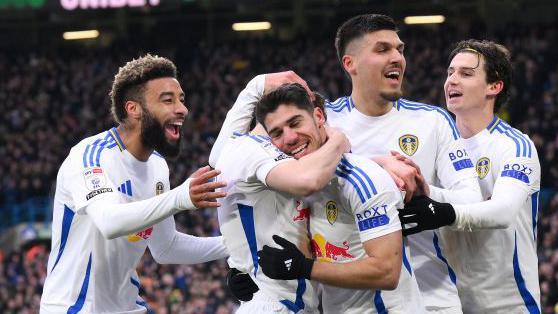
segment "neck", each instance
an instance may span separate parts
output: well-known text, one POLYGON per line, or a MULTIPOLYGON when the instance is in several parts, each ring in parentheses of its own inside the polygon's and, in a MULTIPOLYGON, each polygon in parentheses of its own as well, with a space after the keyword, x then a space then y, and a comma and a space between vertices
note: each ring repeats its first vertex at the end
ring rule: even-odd
POLYGON ((135 158, 141 161, 147 161, 153 150, 152 148, 148 148, 144 146, 141 140, 141 131, 139 125, 120 124, 116 129, 126 148, 135 158))
POLYGON ((351 96, 353 100, 354 104, 358 111, 368 116, 381 116, 387 113, 391 110, 392 106, 391 102, 383 98, 379 95, 373 95, 373 93, 366 93, 366 88, 357 88, 353 87, 351 96))
POLYGON ((456 115, 456 121, 457 127, 460 133, 461 137, 466 139, 472 137, 480 132, 487 127, 494 117, 493 110, 491 106, 485 106, 481 108, 475 108, 470 110, 462 111, 463 112, 458 111, 454 112, 456 115))

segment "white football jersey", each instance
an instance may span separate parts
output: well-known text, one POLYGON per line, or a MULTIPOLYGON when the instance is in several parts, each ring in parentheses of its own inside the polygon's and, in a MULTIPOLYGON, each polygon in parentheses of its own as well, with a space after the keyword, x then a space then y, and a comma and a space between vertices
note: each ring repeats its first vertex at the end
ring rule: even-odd
MULTIPOLYGON (((312 209, 310 217, 311 246, 317 260, 336 263, 344 263, 368 257, 362 243, 399 230, 401 226, 398 216, 398 209, 403 207, 402 195, 387 172, 370 159, 352 154, 345 154, 337 168, 335 177, 325 188, 304 199, 312 209)), ((347 289, 321 284, 321 293, 322 307, 325 314, 344 313, 348 314, 381 313, 423 313, 424 307, 416 280, 411 275, 405 247, 403 247, 403 266, 397 290, 391 291, 347 289)))
POLYGON ((41 313, 117 313, 143 313, 147 312, 146 303, 138 296, 140 285, 135 269, 148 244, 150 238, 166 220, 135 234, 108 240, 103 236, 84 209, 87 205, 99 199, 108 197, 115 203, 125 203, 146 199, 169 190, 168 169, 166 161, 157 153, 153 153, 146 162, 138 161, 126 149, 115 128, 85 139, 73 147, 58 172, 53 211, 52 236, 52 247, 41 302, 41 313))
POLYGON ((495 185, 505 184, 519 186, 525 193, 525 198, 513 223, 507 229, 487 229, 470 232, 456 232, 451 245, 456 247, 448 257, 454 265, 459 278, 458 285, 459 293, 465 313, 540 313, 540 297, 537 253, 536 249, 538 201, 541 171, 536 149, 529 137, 495 117, 488 127, 471 138, 462 140, 475 165, 484 199, 490 199, 495 185))
MULTIPOLYGON (((364 115, 356 109, 351 97, 342 97, 331 103, 326 104, 327 117, 329 125, 343 130, 351 142, 352 152, 364 156, 385 155, 394 150, 411 159, 419 165, 422 173, 429 184, 444 188, 450 188, 463 179, 470 179, 476 176, 472 162, 460 142, 459 133, 451 116, 444 110, 437 107, 400 99, 393 103, 393 107, 388 113, 376 117, 364 115)), ((410 245, 412 271, 416 278, 427 309, 454 307, 460 307, 456 284, 457 279, 454 271, 446 259, 446 255, 438 230, 426 231, 407 237, 410 245)))
POLYGON ((230 255, 228 260, 229 266, 250 274, 260 290, 257 294, 269 301, 281 303, 292 312, 312 312, 317 310, 317 299, 310 281, 304 279, 294 280, 274 280, 265 276, 258 264, 257 252, 265 245, 278 247, 271 237, 276 234, 296 244, 302 249, 308 242, 308 233, 307 229, 309 210, 291 195, 273 190, 265 184, 266 176, 273 167, 292 158, 274 147, 267 137, 255 135, 244 135, 235 133, 222 148, 216 163, 216 168, 222 171, 217 180, 227 182, 227 187, 223 189, 228 195, 220 201, 222 205, 218 209, 220 228, 230 255))

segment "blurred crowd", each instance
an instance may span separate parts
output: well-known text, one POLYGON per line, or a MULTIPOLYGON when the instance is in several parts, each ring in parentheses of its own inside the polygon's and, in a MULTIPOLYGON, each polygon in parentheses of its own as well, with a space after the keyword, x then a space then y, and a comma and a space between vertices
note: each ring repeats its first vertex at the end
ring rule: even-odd
MULTIPOLYGON (((179 184, 195 169, 206 164, 208 155, 227 111, 250 78, 259 73, 292 69, 306 79, 311 87, 332 99, 350 93, 350 84, 339 66, 331 38, 302 38, 285 42, 269 38, 221 42, 217 48, 200 42, 195 46, 140 50, 123 45, 117 49, 68 47, 54 52, 0 53, 0 102, 3 114, 0 118, 0 206, 4 218, 10 208, 31 198, 52 196, 58 168, 72 146, 81 139, 107 129, 114 125, 109 112, 108 92, 118 67, 131 58, 149 52, 165 56, 176 62, 190 113, 184 132, 183 151, 177 160, 169 162, 172 186, 179 184)), ((558 155, 558 58, 556 54, 558 42, 557 27, 515 25, 500 32, 491 32, 491 37, 511 49, 515 70, 511 101, 499 114, 513 125, 531 136, 536 145, 543 170, 538 236, 543 313, 558 313, 558 155)), ((236 306, 225 288, 226 261, 219 261, 195 266, 173 265, 157 265, 147 252, 138 268, 142 286, 141 295, 156 313, 231 313, 236 306)), ((407 68, 404 88, 407 99, 444 106, 443 85, 451 43, 483 31, 442 28, 437 29, 403 29, 400 34, 406 45, 407 68)), ((40 244, 31 248, 0 254, 0 313, 36 313, 46 272, 48 248, 40 244)), ((204 210, 179 214, 176 218, 178 227, 184 232, 200 236, 219 235, 216 211, 204 210)))

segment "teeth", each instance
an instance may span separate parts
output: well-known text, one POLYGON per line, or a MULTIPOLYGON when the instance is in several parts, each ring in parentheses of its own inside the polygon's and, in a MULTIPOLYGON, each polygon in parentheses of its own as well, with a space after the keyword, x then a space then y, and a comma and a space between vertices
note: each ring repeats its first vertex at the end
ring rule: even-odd
POLYGON ((305 144, 304 144, 300 146, 296 149, 291 151, 291 155, 294 155, 300 152, 305 149, 308 145, 308 143, 307 143, 305 144))
POLYGON ((400 74, 400 72, 398 71, 391 71, 387 72, 385 76, 389 78, 399 78, 400 74))

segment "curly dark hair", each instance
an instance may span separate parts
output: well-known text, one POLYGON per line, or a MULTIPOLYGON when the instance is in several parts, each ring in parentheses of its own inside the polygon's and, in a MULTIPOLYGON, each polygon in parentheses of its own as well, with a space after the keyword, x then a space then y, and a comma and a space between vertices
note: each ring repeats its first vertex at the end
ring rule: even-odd
POLYGON ((143 105, 144 101, 144 95, 145 85, 148 81, 159 78, 170 77, 177 78, 177 69, 173 62, 166 58, 148 54, 137 59, 134 59, 128 62, 122 67, 120 67, 118 72, 115 76, 109 96, 111 97, 111 112, 115 121, 121 124, 127 117, 127 113, 124 106, 126 101, 130 100, 138 102, 143 105))
POLYGON ((512 79, 512 69, 510 53, 506 47, 492 41, 484 40, 469 39, 458 42, 450 54, 448 60, 448 67, 453 58, 459 53, 466 52, 475 53, 484 58, 484 69, 486 73, 486 79, 487 83, 493 83, 498 81, 502 81, 504 86, 502 90, 496 97, 494 109, 497 112, 501 106, 508 102, 510 91, 510 86, 512 79))

